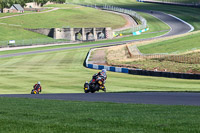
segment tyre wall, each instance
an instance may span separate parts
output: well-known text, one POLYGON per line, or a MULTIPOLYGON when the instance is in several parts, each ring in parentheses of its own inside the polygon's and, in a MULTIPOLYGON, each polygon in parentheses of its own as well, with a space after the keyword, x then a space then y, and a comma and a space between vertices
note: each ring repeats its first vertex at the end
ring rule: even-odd
POLYGON ((93 50, 94 50, 96 49, 91 49, 88 53, 84 63, 84 66, 91 69, 100 69, 98 70, 106 69, 108 71, 124 73, 136 75, 151 76, 162 77, 173 78, 190 79, 200 79, 200 74, 196 74, 180 73, 167 72, 153 71, 149 71, 140 69, 136 69, 126 68, 110 66, 94 64, 88 64, 88 62, 90 55, 93 50))

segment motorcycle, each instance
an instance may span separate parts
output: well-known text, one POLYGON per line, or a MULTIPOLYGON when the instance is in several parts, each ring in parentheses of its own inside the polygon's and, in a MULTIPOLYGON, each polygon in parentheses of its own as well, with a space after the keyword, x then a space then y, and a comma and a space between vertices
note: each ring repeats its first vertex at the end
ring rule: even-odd
POLYGON ((97 77, 92 79, 92 81, 90 83, 86 82, 85 81, 84 88, 84 92, 87 93, 92 92, 90 93, 95 93, 97 91, 101 90, 105 92, 106 92, 106 89, 103 83, 104 83, 104 78, 100 76, 97 77))
POLYGON ((39 91, 34 89, 32 89, 31 94, 39 94, 39 91))

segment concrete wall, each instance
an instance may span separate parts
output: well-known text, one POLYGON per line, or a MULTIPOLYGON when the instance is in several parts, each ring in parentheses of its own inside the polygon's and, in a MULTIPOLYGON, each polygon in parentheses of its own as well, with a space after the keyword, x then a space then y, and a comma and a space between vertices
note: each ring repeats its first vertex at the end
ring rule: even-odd
POLYGON ((45 35, 46 35, 55 39, 63 39, 75 41, 77 40, 82 41, 86 41, 102 39, 112 39, 113 37, 112 29, 108 27, 109 28, 55 28, 47 29, 49 28, 35 29, 27 29, 27 30, 39 33, 45 35))
POLYGON ((27 29, 27 30, 38 33, 48 36, 53 38, 54 36, 54 28, 43 28, 39 29, 27 29))
POLYGON ((71 33, 71 28, 55 28, 54 30, 54 34, 53 38, 56 39, 63 39, 72 40, 72 34, 74 33, 71 33))
POLYGON ((15 9, 4 8, 3 11, 3 13, 23 13, 23 11, 19 11, 15 9))
POLYGON ((66 39, 74 41, 77 40, 84 40, 82 41, 89 40, 106 39, 112 39, 113 37, 112 29, 108 27, 109 28, 55 28, 54 33, 54 39, 66 39), (98 37, 99 33, 103 34, 103 38, 100 38, 98 37), (81 35, 80 39, 79 36, 77 35, 81 35))

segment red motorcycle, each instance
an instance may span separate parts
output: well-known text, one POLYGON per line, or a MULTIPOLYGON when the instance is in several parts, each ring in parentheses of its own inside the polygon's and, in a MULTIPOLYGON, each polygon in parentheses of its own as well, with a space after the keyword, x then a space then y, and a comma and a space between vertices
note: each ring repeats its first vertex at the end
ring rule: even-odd
POLYGON ((106 92, 106 89, 104 85, 104 78, 101 76, 95 76, 97 77, 93 77, 92 81, 90 83, 86 82, 85 81, 84 88, 84 92, 87 93, 92 92, 90 93, 95 93, 97 91, 101 90, 105 92, 106 92))

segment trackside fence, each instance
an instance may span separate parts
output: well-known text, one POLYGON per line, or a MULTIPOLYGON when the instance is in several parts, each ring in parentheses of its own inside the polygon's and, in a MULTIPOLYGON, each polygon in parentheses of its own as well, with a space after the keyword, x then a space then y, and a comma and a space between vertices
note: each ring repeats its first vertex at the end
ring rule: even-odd
POLYGON ((139 51, 136 45, 130 45, 128 46, 127 44, 127 49, 130 56, 130 58, 132 58, 136 61, 148 60, 152 60, 167 61, 171 61, 179 63, 192 64, 200 64, 200 52, 191 52, 187 54, 180 54, 182 55, 175 54, 171 53, 173 54, 166 53, 152 54, 144 54, 139 51))
POLYGON ((147 20, 140 15, 135 12, 135 11, 122 8, 108 5, 104 5, 102 8, 106 10, 108 10, 118 12, 125 14, 126 14, 132 17, 137 21, 138 25, 139 26, 134 26, 129 30, 123 32, 125 32, 130 33, 131 31, 131 33, 142 30, 146 28, 147 28, 147 20))

